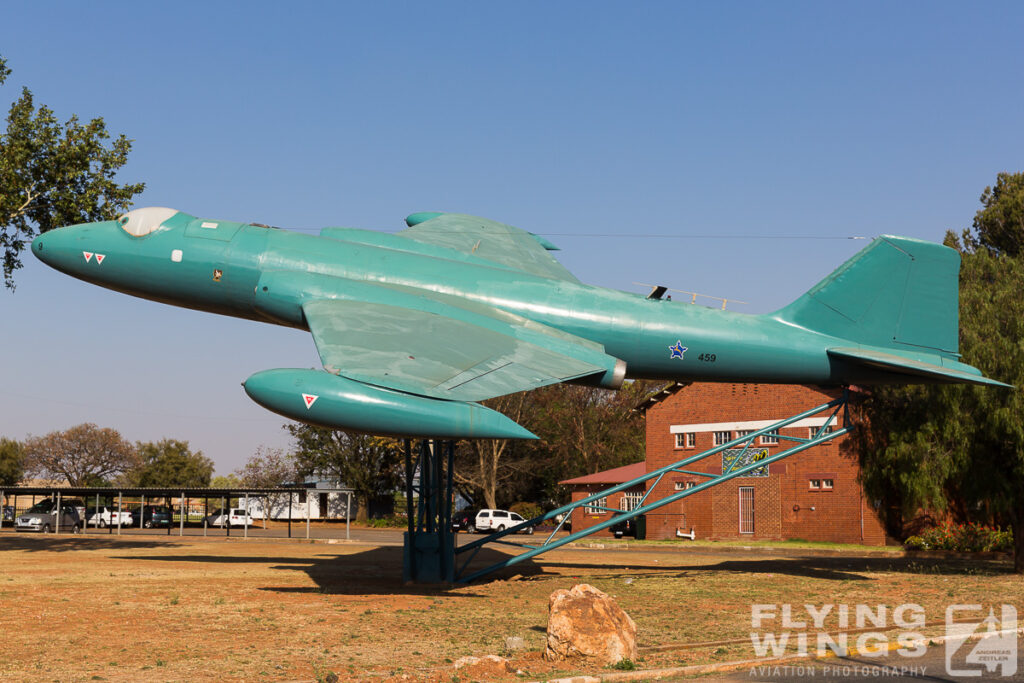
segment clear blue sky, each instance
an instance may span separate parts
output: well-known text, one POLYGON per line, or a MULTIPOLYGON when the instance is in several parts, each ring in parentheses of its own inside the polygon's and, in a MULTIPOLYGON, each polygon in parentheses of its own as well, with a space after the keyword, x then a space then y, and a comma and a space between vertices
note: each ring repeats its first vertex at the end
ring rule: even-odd
MULTIPOLYGON (((636 291, 635 280, 745 300, 733 309, 757 314, 775 309, 796 297, 865 244, 845 237, 893 233, 940 241, 946 229, 969 227, 981 192, 1000 171, 1024 168, 1024 5, 1014 3, 519 2, 512 3, 286 2, 14 2, 4 3, 0 50, 14 72, 0 94, 5 109, 25 84, 60 116, 104 117, 110 129, 135 140, 130 162, 118 179, 148 184, 136 206, 171 206, 203 217, 256 221, 305 230, 340 225, 395 231, 413 211, 436 210, 479 214, 545 235, 563 249, 558 258, 586 283, 636 291)), ((163 306, 95 288, 50 270, 28 255, 14 294, 0 292, 0 435, 21 438, 90 421, 117 428, 130 440, 185 439, 214 460, 221 475, 239 467, 259 445, 287 446, 281 419, 249 401, 239 384, 256 370, 320 365, 307 334, 163 306)))

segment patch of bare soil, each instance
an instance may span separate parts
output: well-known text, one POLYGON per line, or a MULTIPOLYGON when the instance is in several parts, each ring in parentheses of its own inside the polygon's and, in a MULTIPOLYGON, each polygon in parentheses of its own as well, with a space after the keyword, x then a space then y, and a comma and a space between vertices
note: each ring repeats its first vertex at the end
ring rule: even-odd
POLYGON ((641 669, 754 657, 750 643, 692 645, 750 637, 752 604, 921 604, 929 618, 941 619, 946 605, 958 603, 1021 604, 1024 587, 1005 562, 920 562, 899 558, 777 558, 765 553, 692 555, 672 549, 559 550, 511 569, 497 579, 466 586, 404 586, 401 582, 401 548, 213 538, 130 539, 0 534, 0 679, 77 681, 292 680, 391 681, 466 681, 453 666, 459 658, 494 654, 509 658, 514 672, 496 676, 495 680, 535 679, 597 670, 585 662, 554 664, 542 661, 549 594, 585 581, 614 596, 638 624, 641 669), (523 638, 524 649, 506 652, 507 637, 523 638))

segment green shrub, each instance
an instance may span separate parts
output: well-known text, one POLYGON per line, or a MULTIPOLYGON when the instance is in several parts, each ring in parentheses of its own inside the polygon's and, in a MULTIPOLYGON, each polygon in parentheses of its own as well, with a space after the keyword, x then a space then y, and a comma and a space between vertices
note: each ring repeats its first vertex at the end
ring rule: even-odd
POLYGON ((926 549, 926 544, 924 540, 921 536, 914 535, 907 538, 903 544, 905 549, 910 550, 922 550, 926 549))
POLYGON ((406 516, 391 515, 386 517, 368 519, 368 525, 373 528, 397 528, 407 526, 408 521, 406 516))
POLYGON ((904 543, 904 548, 912 550, 946 550, 960 552, 1010 551, 1013 546, 1012 530, 972 523, 962 524, 947 524, 924 530, 919 536, 908 537, 904 543))
POLYGON ((528 520, 539 516, 543 514, 543 509, 537 504, 530 502, 516 502, 509 507, 509 511, 516 512, 528 520))

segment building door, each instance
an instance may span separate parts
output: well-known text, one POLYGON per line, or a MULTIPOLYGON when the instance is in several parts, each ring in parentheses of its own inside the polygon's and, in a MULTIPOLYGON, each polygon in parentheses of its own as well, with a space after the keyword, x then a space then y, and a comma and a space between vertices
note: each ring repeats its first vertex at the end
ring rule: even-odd
POLYGON ((744 534, 754 534, 754 487, 739 487, 739 533, 744 534))

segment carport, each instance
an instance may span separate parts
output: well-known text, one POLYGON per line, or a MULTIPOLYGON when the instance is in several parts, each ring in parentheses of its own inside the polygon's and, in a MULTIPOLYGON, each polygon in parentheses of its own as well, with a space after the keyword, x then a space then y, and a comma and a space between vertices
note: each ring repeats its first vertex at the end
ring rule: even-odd
MULTIPOLYGON (((122 524, 123 512, 143 511, 147 505, 165 505, 171 509, 171 518, 167 526, 167 535, 171 535, 176 526, 179 537, 184 535, 186 526, 193 528, 202 527, 204 537, 215 527, 209 527, 210 501, 218 503, 223 515, 233 499, 238 499, 239 507, 246 511, 242 528, 242 538, 248 538, 251 504, 262 499, 262 522, 265 530, 271 501, 288 500, 287 537, 292 539, 295 504, 297 499, 304 508, 305 538, 310 538, 311 510, 309 499, 310 494, 336 494, 345 496, 345 538, 349 540, 353 490, 345 488, 316 488, 299 486, 268 488, 181 488, 94 487, 43 486, 16 486, 0 488, 0 502, 8 500, 13 513, 10 519, 5 519, 7 508, 6 503, 0 516, 0 532, 8 522, 13 529, 19 514, 18 499, 31 498, 30 507, 40 499, 53 499, 59 511, 66 500, 79 499, 94 510, 94 523, 82 516, 80 531, 87 534, 91 526, 94 533, 121 534, 129 526, 122 524), (105 506, 117 513, 116 520, 101 530, 100 506, 105 506), (190 515, 194 517, 192 502, 202 501, 202 523, 189 520, 190 515), (178 516, 177 522, 173 519, 176 511, 178 516), (177 509, 173 501, 178 500, 177 509)), ((145 515, 140 513, 130 527, 142 529, 145 515)), ((67 532, 78 533, 77 529, 61 529, 59 513, 55 533, 67 532)), ((231 524, 223 523, 224 536, 231 536, 231 524)))

